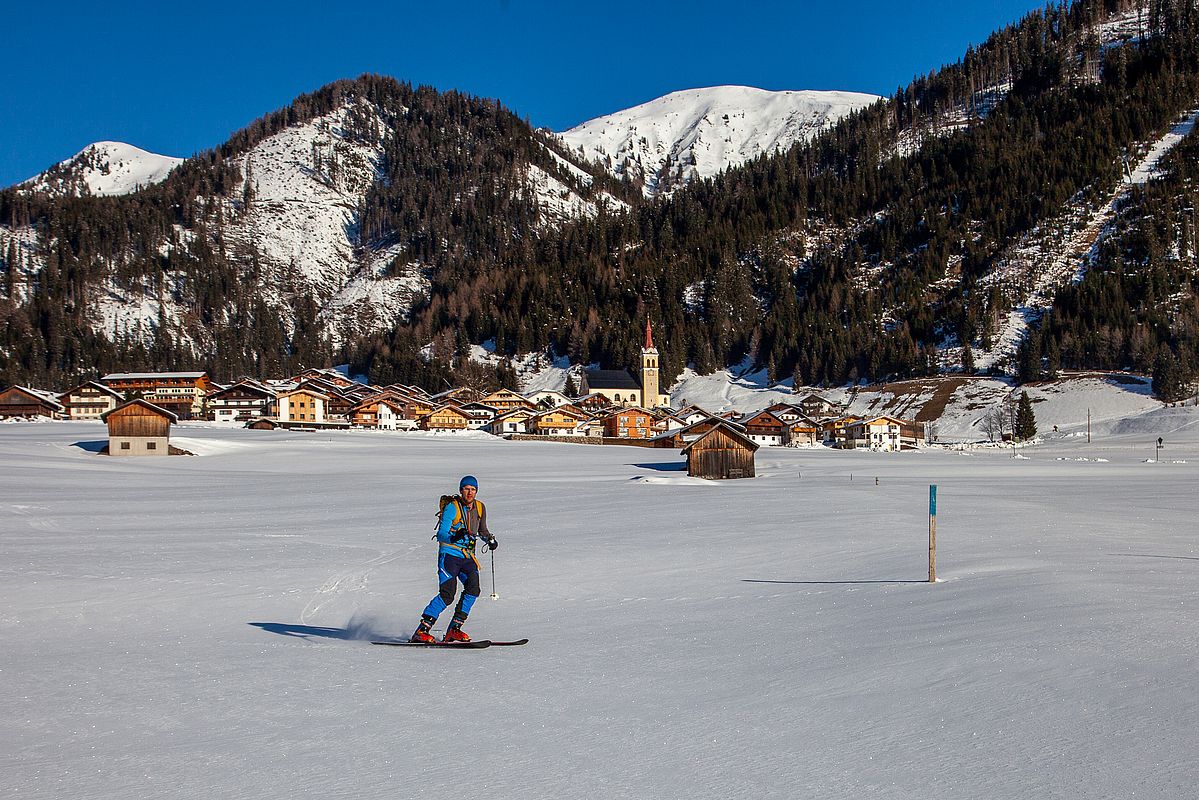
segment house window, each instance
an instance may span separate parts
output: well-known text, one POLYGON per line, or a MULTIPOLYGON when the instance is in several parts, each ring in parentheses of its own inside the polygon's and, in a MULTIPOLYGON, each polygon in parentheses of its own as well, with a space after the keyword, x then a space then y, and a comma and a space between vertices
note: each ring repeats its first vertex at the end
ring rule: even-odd
POLYGON ((129 450, 130 448, 130 442, 125 441, 127 442, 121 442, 120 445, 120 449, 123 450, 129 450))
POLYGON ((151 441, 146 443, 146 450, 156 450, 156 442, 151 441))

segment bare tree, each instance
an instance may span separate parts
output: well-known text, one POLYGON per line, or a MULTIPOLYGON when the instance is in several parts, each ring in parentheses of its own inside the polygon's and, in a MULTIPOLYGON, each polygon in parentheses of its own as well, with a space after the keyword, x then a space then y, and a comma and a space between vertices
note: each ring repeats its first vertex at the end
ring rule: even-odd
POLYGON ((989 441, 994 441, 998 438, 1001 439, 1005 430, 1007 419, 1007 414, 1003 407, 989 409, 984 415, 981 422, 982 430, 987 436, 989 441))

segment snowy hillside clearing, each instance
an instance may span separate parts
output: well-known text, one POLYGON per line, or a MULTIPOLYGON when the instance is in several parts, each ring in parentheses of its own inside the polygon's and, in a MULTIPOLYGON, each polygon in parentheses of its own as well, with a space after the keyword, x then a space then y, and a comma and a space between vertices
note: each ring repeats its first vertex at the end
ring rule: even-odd
MULTIPOLYGON (((1068 281, 1078 282, 1085 276, 1104 233, 1114 220, 1120 205, 1137 185, 1142 185, 1155 176, 1160 162, 1183 138, 1192 132, 1199 116, 1199 109, 1194 109, 1173 125, 1169 131, 1147 147, 1144 155, 1128 172, 1128 179, 1113 189, 1107 197, 1092 210, 1072 209, 1033 231, 1011 248, 1005 260, 1006 266, 984 279, 984 285, 997 283, 1023 291, 1024 299, 1007 316, 990 350, 975 350, 976 369, 985 370, 1003 360, 1013 358, 1019 345, 1025 337, 1029 325, 1038 320, 1051 305, 1057 290, 1068 281)), ((959 358, 960 349, 952 348, 946 354, 947 359, 959 358)))

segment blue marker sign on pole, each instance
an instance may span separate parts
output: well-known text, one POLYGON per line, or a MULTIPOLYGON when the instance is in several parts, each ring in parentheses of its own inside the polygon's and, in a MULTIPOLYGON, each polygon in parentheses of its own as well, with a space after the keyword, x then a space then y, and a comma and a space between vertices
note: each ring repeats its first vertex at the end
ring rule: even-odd
POLYGON ((937 485, 930 485, 929 500, 929 583, 936 583, 936 541, 937 485))

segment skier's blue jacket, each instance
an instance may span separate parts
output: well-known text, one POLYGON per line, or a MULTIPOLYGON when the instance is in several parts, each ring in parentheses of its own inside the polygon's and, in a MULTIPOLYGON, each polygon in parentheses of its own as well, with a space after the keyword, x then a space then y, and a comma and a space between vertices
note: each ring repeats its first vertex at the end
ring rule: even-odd
POLYGON ((488 529, 486 519, 486 510, 482 502, 476 499, 472 510, 460 497, 455 497, 451 502, 447 503, 442 511, 436 535, 439 545, 439 555, 450 555, 469 558, 477 562, 475 555, 476 538, 490 539, 491 535, 488 529))

